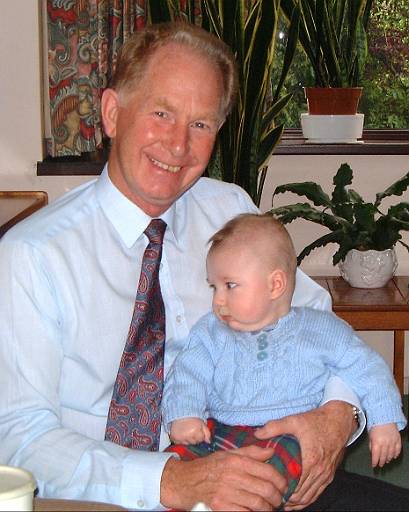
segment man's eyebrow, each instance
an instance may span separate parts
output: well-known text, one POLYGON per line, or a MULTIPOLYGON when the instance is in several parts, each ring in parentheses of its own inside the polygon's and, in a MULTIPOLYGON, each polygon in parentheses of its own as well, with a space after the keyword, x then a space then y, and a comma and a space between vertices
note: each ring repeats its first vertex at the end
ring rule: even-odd
POLYGON ((165 97, 161 97, 157 99, 156 104, 156 105, 165 110, 172 111, 174 111, 174 109, 165 97))

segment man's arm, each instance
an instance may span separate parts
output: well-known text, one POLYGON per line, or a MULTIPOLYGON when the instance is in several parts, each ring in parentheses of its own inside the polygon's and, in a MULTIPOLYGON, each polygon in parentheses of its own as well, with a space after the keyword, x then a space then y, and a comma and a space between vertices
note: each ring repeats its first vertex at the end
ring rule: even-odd
MULTIPOLYGON (((41 255, 28 244, 10 241, 11 231, 5 235, 0 244, 0 289, 8 291, 0 295, 0 463, 21 466, 31 471, 36 479, 41 497, 73 497, 80 499, 116 503, 128 508, 144 508, 151 510, 158 507, 160 498, 159 492, 162 469, 172 454, 143 452, 129 449, 103 440, 106 417, 86 411, 79 411, 74 404, 76 396, 72 396, 73 405, 61 403, 60 390, 66 384, 61 371, 63 362, 69 362, 71 353, 64 352, 62 331, 71 327, 62 323, 56 298, 46 272, 47 267, 41 260, 41 255), (77 421, 67 421, 66 414, 69 406, 77 415, 77 421), (76 427, 68 428, 68 423, 76 427)), ((93 391, 93 380, 82 381, 83 394, 93 391)), ((88 357, 98 358, 99 354, 90 348, 88 357)))

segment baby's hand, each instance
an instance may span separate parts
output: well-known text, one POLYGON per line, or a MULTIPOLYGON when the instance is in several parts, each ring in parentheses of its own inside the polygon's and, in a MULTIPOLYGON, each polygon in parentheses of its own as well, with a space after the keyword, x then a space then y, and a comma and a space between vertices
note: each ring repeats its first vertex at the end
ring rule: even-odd
POLYGON ((369 433, 369 447, 371 451, 371 455, 372 467, 378 466, 383 467, 385 463, 389 463, 392 459, 396 459, 399 455, 401 450, 401 436, 395 423, 388 423, 390 424, 378 425, 372 427, 369 433))
POLYGON ((203 441, 210 443, 211 439, 210 431, 206 424, 200 418, 184 418, 182 419, 176 420, 171 423, 170 436, 173 443, 180 444, 197 444, 203 441))

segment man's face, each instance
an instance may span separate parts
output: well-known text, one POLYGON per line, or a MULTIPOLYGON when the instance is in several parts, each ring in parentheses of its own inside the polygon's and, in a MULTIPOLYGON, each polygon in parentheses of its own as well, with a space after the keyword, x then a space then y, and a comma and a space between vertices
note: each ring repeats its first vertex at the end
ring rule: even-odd
POLYGON ((104 94, 102 108, 105 130, 113 142, 109 162, 109 176, 120 191, 152 217, 158 216, 169 208, 173 202, 195 183, 207 166, 221 121, 220 110, 222 91, 222 78, 217 68, 195 52, 172 43, 158 50, 148 64, 145 76, 134 92, 124 97, 109 89, 104 94))

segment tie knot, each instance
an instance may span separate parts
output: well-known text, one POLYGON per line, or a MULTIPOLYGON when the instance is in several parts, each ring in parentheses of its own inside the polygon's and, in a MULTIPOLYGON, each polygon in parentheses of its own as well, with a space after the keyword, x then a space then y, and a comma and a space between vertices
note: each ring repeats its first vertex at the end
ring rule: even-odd
POLYGON ((148 238, 150 243, 158 244, 162 244, 165 231, 167 226, 166 222, 159 218, 157 219, 153 219, 148 226, 144 232, 148 238))

